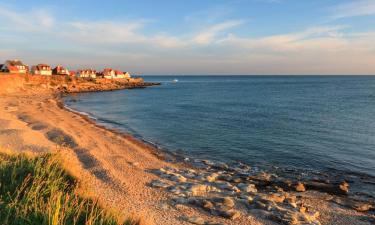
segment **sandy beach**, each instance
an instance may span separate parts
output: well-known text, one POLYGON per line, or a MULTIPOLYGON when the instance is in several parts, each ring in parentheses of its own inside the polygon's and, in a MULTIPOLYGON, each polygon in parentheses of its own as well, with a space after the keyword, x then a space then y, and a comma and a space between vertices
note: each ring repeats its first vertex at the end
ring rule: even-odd
MULTIPOLYGON (((164 160, 162 152, 128 135, 113 131, 97 125, 86 117, 70 111, 64 108, 57 92, 46 88, 30 88, 20 82, 9 89, 9 83, 0 81, 0 147, 19 152, 31 151, 38 153, 50 152, 59 154, 65 166, 73 175, 79 179, 82 192, 86 195, 99 199, 100 203, 125 217, 132 216, 141 218, 144 224, 191 224, 191 217, 203 218, 205 224, 276 224, 283 221, 270 220, 270 215, 264 215, 263 211, 249 210, 239 204, 236 208, 240 213, 237 218, 229 219, 219 216, 213 216, 208 212, 197 207, 198 203, 178 204, 170 199, 177 198, 175 194, 163 188, 156 188, 155 180, 179 187, 185 180, 167 180, 168 176, 162 176, 163 171, 173 171, 186 177, 188 166, 184 164, 170 163, 164 160), (160 168, 169 168, 164 170, 160 168)), ((343 199, 341 205, 332 202, 338 196, 316 191, 297 192, 289 191, 288 195, 296 196, 309 206, 309 212, 320 212, 315 221, 320 221, 321 224, 373 224, 375 220, 374 211, 360 212, 350 208, 343 199)), ((272 191, 267 189, 263 190, 258 186, 258 192, 267 195, 272 191)), ((199 173, 199 169, 194 169, 192 174, 199 173)), ((211 171, 202 168, 204 174, 211 171)), ((188 179, 193 183, 195 178, 188 179)), ((199 220, 195 224, 202 224, 199 220)))

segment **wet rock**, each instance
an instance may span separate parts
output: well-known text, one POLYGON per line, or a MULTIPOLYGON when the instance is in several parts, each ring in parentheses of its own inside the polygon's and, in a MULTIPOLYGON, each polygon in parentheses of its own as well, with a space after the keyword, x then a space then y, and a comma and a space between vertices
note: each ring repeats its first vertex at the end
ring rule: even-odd
POLYGON ((298 192, 305 192, 306 190, 305 185, 303 183, 299 182, 295 185, 295 190, 298 192))
POLYGON ((343 193, 347 194, 349 191, 349 184, 345 181, 344 181, 339 184, 339 188, 343 193))
POLYGON ((203 163, 206 165, 211 166, 215 165, 215 163, 209 160, 202 160, 202 164, 203 163))
POLYGON ((366 212, 370 210, 374 209, 374 206, 370 204, 366 203, 355 203, 352 208, 359 212, 366 212))
POLYGON ((306 183, 306 187, 309 189, 336 195, 347 195, 349 192, 349 184, 345 182, 343 182, 339 184, 329 184, 311 181, 306 183))

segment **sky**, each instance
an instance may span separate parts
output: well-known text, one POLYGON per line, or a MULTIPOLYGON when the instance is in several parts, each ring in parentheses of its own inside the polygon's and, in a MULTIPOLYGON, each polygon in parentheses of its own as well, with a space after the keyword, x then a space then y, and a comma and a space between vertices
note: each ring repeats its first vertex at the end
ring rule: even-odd
POLYGON ((47 63, 53 66, 61 64, 71 69, 86 68, 102 69, 108 67, 129 71, 134 74, 177 75, 227 75, 231 74, 266 75, 351 75, 368 74, 375 75, 375 0, 180 0, 139 0, 135 1, 66 0, 49 1, 45 0, 0 0, 0 62, 15 58, 23 60, 27 64, 47 63))

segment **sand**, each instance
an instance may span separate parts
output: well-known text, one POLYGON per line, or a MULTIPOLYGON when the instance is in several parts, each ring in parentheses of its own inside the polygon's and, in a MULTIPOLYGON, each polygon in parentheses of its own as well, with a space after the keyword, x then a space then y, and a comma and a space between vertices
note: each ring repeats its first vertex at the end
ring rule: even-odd
MULTIPOLYGON (((144 224, 191 224, 180 218, 184 216, 197 216, 223 224, 276 224, 268 220, 263 220, 255 215, 251 216, 244 215, 234 221, 211 216, 207 213, 192 207, 175 207, 168 204, 171 194, 161 189, 150 188, 149 183, 158 177, 149 171, 168 166, 174 168, 184 167, 186 165, 169 163, 163 160, 162 153, 152 147, 137 140, 128 135, 109 130, 97 125, 85 117, 63 108, 54 92, 47 90, 29 90, 24 88, 18 90, 0 94, 0 147, 20 152, 29 151, 40 153, 47 152, 54 152, 59 154, 66 168, 79 180, 82 192, 88 196, 97 198, 101 204, 113 210, 125 218, 129 216, 142 217, 144 224)), ((367 213, 361 213, 327 202, 324 196, 318 193, 306 193, 310 204, 321 213, 321 224, 370 224, 375 221, 374 216, 367 213)))

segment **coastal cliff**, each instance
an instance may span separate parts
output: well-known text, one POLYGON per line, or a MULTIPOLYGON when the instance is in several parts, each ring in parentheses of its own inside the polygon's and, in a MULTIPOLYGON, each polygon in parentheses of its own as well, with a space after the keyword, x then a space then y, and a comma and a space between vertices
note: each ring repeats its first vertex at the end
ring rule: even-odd
POLYGON ((119 79, 108 79, 100 78, 98 79, 82 78, 66 76, 49 76, 31 75, 9 74, 0 74, 0 84, 1 88, 0 93, 2 92, 7 93, 12 92, 16 92, 23 89, 28 89, 49 90, 63 92, 67 93, 90 92, 108 91, 115 90, 137 88, 143 88, 149 86, 158 85, 161 83, 152 83, 146 82, 141 78, 119 79))

